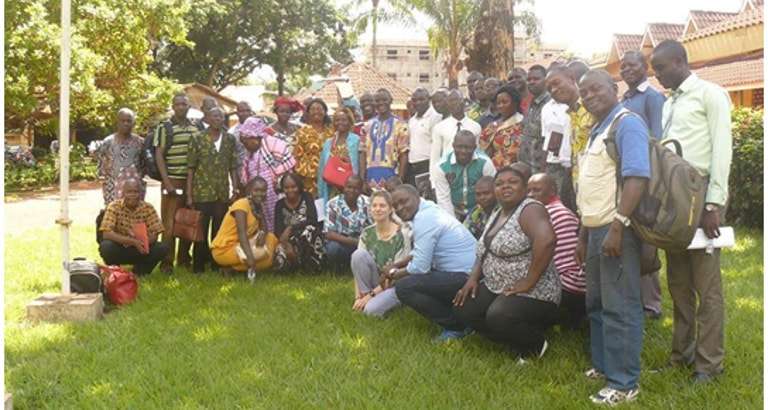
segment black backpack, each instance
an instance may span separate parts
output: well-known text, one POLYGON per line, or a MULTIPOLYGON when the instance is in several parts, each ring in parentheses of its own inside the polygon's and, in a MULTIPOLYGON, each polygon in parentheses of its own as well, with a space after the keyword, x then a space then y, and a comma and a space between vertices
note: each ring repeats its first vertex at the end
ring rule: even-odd
MULTIPOLYGON (((155 156, 154 136, 155 132, 150 131, 144 140, 144 144, 142 150, 142 158, 146 168, 146 175, 155 180, 162 181, 162 177, 157 164, 155 156)), ((166 140, 163 156, 167 156, 168 151, 173 142, 173 124, 169 121, 165 121, 157 127, 163 126, 165 128, 166 140)))
POLYGON ((78 257, 69 263, 70 287, 70 291, 74 293, 101 293, 103 290, 103 283, 98 264, 81 257, 78 257))

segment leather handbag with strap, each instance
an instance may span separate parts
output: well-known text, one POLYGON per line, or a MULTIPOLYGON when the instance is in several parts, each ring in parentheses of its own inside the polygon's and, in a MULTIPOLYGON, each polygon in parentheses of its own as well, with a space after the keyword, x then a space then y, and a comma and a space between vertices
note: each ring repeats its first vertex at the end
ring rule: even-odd
MULTIPOLYGON (((353 168, 351 163, 335 155, 330 155, 323 172, 323 178, 327 183, 340 188, 343 188, 348 178, 354 174, 353 168)), ((335 135, 331 149, 331 153, 335 150, 337 138, 335 135)))
POLYGON ((188 208, 178 208, 174 216, 173 236, 182 239, 194 242, 198 242, 203 240, 204 236, 201 223, 202 217, 202 212, 188 208))

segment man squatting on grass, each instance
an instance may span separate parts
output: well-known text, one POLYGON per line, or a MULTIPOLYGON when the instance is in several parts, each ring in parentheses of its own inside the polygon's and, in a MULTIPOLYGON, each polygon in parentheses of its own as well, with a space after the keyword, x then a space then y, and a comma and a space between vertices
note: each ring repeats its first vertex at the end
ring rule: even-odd
MULTIPOLYGON (((349 254, 355 251, 351 264, 357 278, 355 309, 378 317, 402 303, 441 327, 438 343, 461 338, 475 331, 506 345, 523 360, 542 356, 547 347, 545 330, 560 317, 560 325, 579 328, 588 319, 592 368, 585 376, 605 381, 605 387, 589 398, 596 404, 613 405, 638 398, 644 313, 640 289, 640 240, 625 222, 638 203, 650 175, 648 151, 649 129, 642 116, 622 116, 643 93, 646 65, 632 53, 624 59, 635 71, 622 74, 632 90, 620 104, 615 83, 605 70, 588 70, 579 62, 530 70, 513 70, 509 79, 523 97, 521 108, 528 128, 523 157, 541 173, 531 177, 530 167, 519 161, 501 170, 491 163, 472 171, 472 161, 488 158, 483 149, 474 149, 483 126, 469 118, 483 112, 470 85, 470 105, 456 89, 418 90, 414 94, 414 115, 409 124, 411 173, 403 173, 403 167, 394 168, 382 186, 392 195, 374 194, 371 214, 361 194, 361 174, 353 171, 336 191, 344 192, 327 206, 326 235, 296 234, 292 237, 298 259, 329 268, 327 246, 339 244, 342 233, 346 251, 340 271, 349 268, 349 254), (458 158, 458 145, 469 161, 458 160, 440 186, 441 202, 469 212, 451 213, 421 196, 413 184, 416 174, 431 170, 433 183, 442 158, 458 158), (614 127, 621 168, 606 153, 603 140, 614 127), (563 134, 559 151, 541 140, 556 134, 563 134), (508 333, 511 328, 524 330, 524 335, 508 333), (624 185, 621 196, 617 198, 617 183, 624 185), (526 308, 497 309, 493 306, 519 306, 526 308)), ((110 204, 100 229, 105 234, 99 250, 106 263, 133 263, 137 274, 149 273, 164 256, 163 270, 171 271, 174 259, 173 216, 178 207, 210 200, 227 202, 227 173, 240 165, 228 139, 220 113, 209 101, 205 124, 188 121, 189 98, 181 93, 173 98, 173 118, 157 127, 153 140, 162 177, 162 226, 151 206, 139 200, 139 182, 127 182, 123 196, 110 204), (209 187, 218 195, 203 199, 200 174, 188 175, 188 168, 212 165, 219 156, 216 182, 209 187), (136 222, 146 223, 150 239, 149 251, 141 248, 129 229, 136 222), (164 234, 162 245, 155 240, 159 232, 164 234)), ((662 84, 674 92, 663 106, 663 131, 681 140, 687 160, 708 177, 707 206, 701 224, 709 237, 716 237, 726 201, 731 139, 727 94, 689 71, 684 49, 676 42, 661 42, 650 60, 662 84)), ((692 252, 669 256, 668 278, 675 308, 672 362, 676 365, 696 364, 696 382, 708 382, 723 371, 723 315, 718 253, 712 256, 692 252)), ((288 197, 272 226, 299 226, 308 219, 322 221, 322 211, 315 212, 311 193, 301 200, 291 189, 293 177, 278 181, 288 197)), ((370 95, 360 100, 366 126, 356 124, 361 144, 388 153, 383 133, 364 134, 377 119, 370 95)), ((189 266, 188 243, 180 243, 177 266, 189 266)), ((297 167, 315 164, 318 158, 307 155, 297 159, 297 167)), ((348 148, 339 141, 331 155, 343 157, 348 148)), ((658 137, 659 121, 649 120, 653 137, 658 137)), ((323 180, 325 170, 318 166, 313 179, 323 180)), ((308 99, 306 106, 326 105, 320 99, 308 99)), ((658 108, 644 117, 658 118, 658 108)), ((264 151, 265 162, 277 160, 264 151)), ((242 110, 241 123, 252 113, 242 110)), ((510 136, 509 145, 521 143, 510 136)), ((481 81, 477 72, 470 80, 481 81)))

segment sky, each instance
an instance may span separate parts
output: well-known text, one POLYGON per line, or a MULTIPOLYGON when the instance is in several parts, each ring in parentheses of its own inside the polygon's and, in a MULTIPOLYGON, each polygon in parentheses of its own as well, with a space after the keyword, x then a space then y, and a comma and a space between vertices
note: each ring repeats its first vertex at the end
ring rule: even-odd
MULTIPOLYGON (((739 10, 743 0, 645 0, 641 1, 617 0, 533 0, 533 9, 542 22, 542 42, 565 46, 569 50, 582 57, 589 57, 594 53, 606 52, 610 48, 613 33, 634 34, 642 34, 647 23, 658 22, 685 24, 689 9, 735 12, 739 10)), ((379 39, 426 39, 425 28, 430 20, 421 17, 419 21, 421 27, 410 27, 406 30, 401 27, 390 25, 380 26, 379 39)), ((335 0, 338 5, 348 4, 351 0, 335 0)), ((363 42, 370 42, 370 31, 362 38, 363 42)))

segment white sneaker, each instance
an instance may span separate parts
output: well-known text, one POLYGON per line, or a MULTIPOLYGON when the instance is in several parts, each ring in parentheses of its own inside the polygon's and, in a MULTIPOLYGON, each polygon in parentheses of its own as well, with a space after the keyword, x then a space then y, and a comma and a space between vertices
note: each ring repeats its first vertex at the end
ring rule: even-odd
POLYGON ((605 375, 594 368, 591 368, 584 373, 585 377, 589 378, 590 379, 596 380, 605 378, 605 375))
MULTIPOLYGON (((536 357, 540 358, 544 355, 548 348, 548 343, 545 339, 542 346, 542 347, 540 351, 536 357)), ((522 357, 517 358, 517 365, 522 366, 527 364, 528 362, 529 361, 522 357)))
POLYGON ((590 396, 590 400, 595 404, 613 406, 626 402, 630 402, 636 400, 639 394, 639 385, 637 388, 624 391, 617 390, 609 387, 602 388, 597 394, 590 396))

